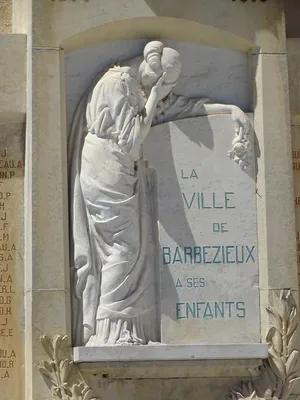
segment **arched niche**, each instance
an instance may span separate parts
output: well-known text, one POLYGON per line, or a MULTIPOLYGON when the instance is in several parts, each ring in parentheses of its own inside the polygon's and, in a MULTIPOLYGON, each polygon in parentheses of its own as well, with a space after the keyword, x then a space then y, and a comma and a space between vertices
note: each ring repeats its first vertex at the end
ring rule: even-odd
POLYGON ((61 45, 65 52, 73 51, 82 47, 108 41, 129 40, 144 38, 153 39, 160 39, 160 38, 190 42, 200 43, 206 45, 229 48, 235 50, 247 52, 255 45, 244 38, 231 33, 230 32, 189 20, 169 17, 142 17, 116 21, 95 27, 70 37, 63 41, 61 45))
POLYGON ((189 97, 207 97, 214 101, 236 104, 246 111, 250 111, 249 93, 251 93, 249 84, 248 55, 249 50, 254 48, 254 44, 229 32, 188 20, 164 17, 152 17, 148 18, 135 18, 123 21, 118 21, 96 27, 77 35, 73 36, 62 42, 65 55, 65 72, 67 119, 67 132, 69 130, 73 114, 80 98, 91 82, 98 73, 113 64, 141 54, 145 43, 150 40, 162 40, 165 45, 176 48, 180 52, 183 62, 182 76, 176 89, 178 94, 183 94, 189 97))

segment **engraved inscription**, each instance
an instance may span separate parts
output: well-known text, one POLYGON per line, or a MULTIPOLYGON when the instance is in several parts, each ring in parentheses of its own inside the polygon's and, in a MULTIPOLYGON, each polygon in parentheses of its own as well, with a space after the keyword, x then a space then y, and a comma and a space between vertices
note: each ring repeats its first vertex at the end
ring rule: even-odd
POLYGON ((294 183, 294 199, 296 226, 296 240, 297 262, 298 268, 299 284, 300 282, 300 187, 299 180, 300 174, 299 176, 300 170, 300 139, 298 131, 299 127, 292 127, 292 164, 294 183))
POLYGON ((229 116, 209 116, 205 124, 203 119, 197 118, 172 122, 165 126, 152 128, 151 135, 144 141, 143 154, 151 167, 155 168, 158 198, 159 233, 161 277, 162 342, 170 344, 184 344, 204 342, 224 343, 230 337, 234 343, 252 342, 259 341, 258 255, 256 229, 256 209, 255 180, 238 165, 229 160, 225 151, 232 136, 233 126, 229 116), (191 137, 202 137, 203 143, 210 137, 214 138, 213 150, 204 146, 196 146, 191 137), (172 156, 168 157, 160 149, 172 149, 172 156))
POLYGON ((22 398, 22 388, 21 369, 23 362, 22 358, 23 350, 21 346, 21 334, 23 301, 22 280, 22 274, 23 268, 21 268, 22 256, 22 233, 23 219, 22 215, 23 203, 23 180, 24 170, 23 151, 21 134, 13 132, 11 136, 6 135, 4 132, 0 132, 0 388, 3 398, 10 400, 14 399, 18 400, 22 398))

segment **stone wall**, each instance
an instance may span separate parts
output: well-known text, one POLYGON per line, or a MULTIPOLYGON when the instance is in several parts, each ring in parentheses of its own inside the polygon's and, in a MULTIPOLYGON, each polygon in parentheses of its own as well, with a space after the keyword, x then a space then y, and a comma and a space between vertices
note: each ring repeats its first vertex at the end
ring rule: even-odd
POLYGON ((11 32, 12 25, 11 22, 12 5, 12 1, 10 0, 0 0, 0 33, 7 33, 11 32))
POLYGON ((284 4, 286 20, 286 30, 287 38, 295 38, 300 37, 299 12, 300 14, 300 5, 298 0, 284 0, 284 4))

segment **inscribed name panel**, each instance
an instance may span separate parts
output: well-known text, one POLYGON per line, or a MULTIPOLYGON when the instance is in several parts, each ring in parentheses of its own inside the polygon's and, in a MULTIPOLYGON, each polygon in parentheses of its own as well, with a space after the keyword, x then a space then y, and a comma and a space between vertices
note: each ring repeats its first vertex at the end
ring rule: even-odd
POLYGON ((177 121, 152 128, 143 146, 143 157, 155 171, 158 194, 157 209, 159 232, 159 254, 161 310, 162 315, 161 330, 161 342, 172 344, 179 343, 184 344, 209 342, 226 343, 260 342, 259 325, 258 256, 256 222, 256 197, 255 180, 228 156, 235 133, 231 115, 219 115, 177 121))

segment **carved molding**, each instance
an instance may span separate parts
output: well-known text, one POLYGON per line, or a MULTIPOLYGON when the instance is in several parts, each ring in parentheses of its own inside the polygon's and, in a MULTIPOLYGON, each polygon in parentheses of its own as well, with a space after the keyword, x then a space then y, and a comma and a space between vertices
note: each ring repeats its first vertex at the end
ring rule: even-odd
POLYGON ((94 397, 91 389, 84 380, 77 365, 75 365, 68 347, 68 336, 55 335, 53 339, 45 335, 41 337, 41 343, 45 351, 51 360, 52 361, 43 361, 38 367, 42 376, 52 393, 52 398, 55 400, 99 400, 94 397))
POLYGON ((268 331, 266 338, 269 348, 269 356, 267 360, 264 360, 262 365, 259 369, 259 375, 247 381, 243 381, 240 385, 230 392, 228 398, 232 400, 245 399, 288 400, 292 392, 296 381, 300 380, 300 363, 299 350, 297 350, 297 340, 299 340, 299 310, 290 291, 281 291, 279 296, 275 295, 273 306, 266 308, 271 320, 271 325, 268 331))

